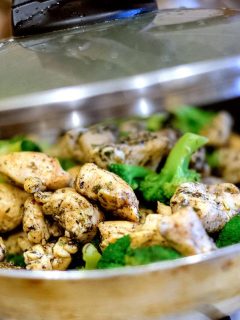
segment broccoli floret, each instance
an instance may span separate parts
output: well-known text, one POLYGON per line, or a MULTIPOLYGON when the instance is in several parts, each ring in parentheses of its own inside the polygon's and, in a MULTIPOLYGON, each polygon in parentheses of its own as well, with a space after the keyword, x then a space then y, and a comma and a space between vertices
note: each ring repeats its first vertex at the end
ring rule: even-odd
POLYGON ((190 132, 198 134, 201 130, 202 128, 211 123, 213 119, 216 115, 216 113, 203 110, 198 108, 187 106, 183 106, 172 111, 174 118, 172 122, 173 127, 180 130, 182 133, 190 132))
POLYGON ((83 259, 85 262, 85 269, 87 270, 91 270, 96 269, 98 263, 101 258, 101 255, 93 244, 89 243, 88 243, 84 245, 82 249, 83 259))
POLYGON ((212 154, 207 154, 207 162, 211 168, 218 168, 220 163, 219 158, 219 154, 217 150, 211 153, 212 154))
POLYGON ((131 239, 129 235, 119 238, 115 243, 109 245, 103 252, 102 257, 99 261, 97 268, 102 269, 113 268, 125 266, 133 266, 145 264, 158 261, 176 259, 181 257, 181 254, 174 250, 174 249, 162 247, 158 245, 133 249, 131 247, 131 239))
POLYGON ((139 186, 140 181, 150 174, 154 172, 146 168, 138 166, 121 164, 110 164, 108 167, 109 170, 114 173, 121 177, 124 180, 131 186, 133 190, 136 190, 139 186))
POLYGON ((58 158, 60 164, 62 168, 66 171, 73 167, 77 165, 77 164, 74 160, 67 158, 58 158))
POLYGON ((220 232, 216 241, 216 244, 219 248, 234 244, 236 244, 240 242, 240 215, 236 215, 238 216, 233 217, 224 227, 220 232))
POLYGON ((138 248, 134 249, 129 249, 125 258, 126 265, 133 266, 146 264, 158 261, 169 260, 176 259, 182 257, 180 253, 179 253, 173 249, 165 247, 163 247, 159 245, 154 245, 154 246, 138 248))
POLYGON ((24 258, 22 254, 8 254, 6 257, 6 261, 9 262, 13 263, 15 266, 19 266, 23 268, 27 266, 26 265, 24 261, 24 258))
POLYGON ((107 248, 103 251, 102 256, 97 265, 97 268, 100 269, 114 268, 124 266, 126 265, 125 258, 126 255, 131 243, 131 240, 129 235, 127 235, 119 239, 114 243, 113 244, 109 244, 107 248))
POLYGON ((15 137, 11 139, 7 140, 0 140, 0 154, 7 154, 12 152, 29 151, 35 151, 40 152, 42 151, 40 147, 34 142, 21 136, 17 137, 15 137))
POLYGON ((186 133, 180 138, 171 151, 162 170, 161 170, 160 174, 151 174, 147 176, 140 184, 140 189, 146 201, 160 201, 166 203, 173 195, 177 187, 181 184, 185 182, 194 182, 199 181, 200 175, 195 171, 189 169, 189 164, 192 154, 205 144, 207 143, 207 138, 194 134, 190 133, 186 133))
POLYGON ((146 124, 147 130, 152 131, 157 131, 161 129, 165 120, 166 120, 167 116, 167 114, 163 113, 157 113, 151 116, 147 119, 146 124))

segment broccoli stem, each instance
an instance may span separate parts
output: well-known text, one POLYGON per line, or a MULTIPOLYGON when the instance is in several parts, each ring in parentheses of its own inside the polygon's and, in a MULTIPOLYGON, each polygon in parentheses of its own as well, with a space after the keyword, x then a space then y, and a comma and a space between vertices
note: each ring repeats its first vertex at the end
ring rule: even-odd
POLYGON ((96 269, 98 263, 101 258, 101 255, 93 244, 89 243, 86 243, 82 249, 83 259, 85 262, 85 269, 87 270, 91 270, 96 269))
POLYGON ((202 136, 190 133, 187 133, 181 137, 175 145, 170 153, 162 170, 160 174, 160 179, 162 182, 171 180, 174 177, 185 177, 188 173, 189 164, 191 159, 192 154, 198 150, 201 147, 207 143, 208 139, 202 136))
POLYGON ((180 138, 171 151, 163 168, 159 174, 153 174, 146 176, 145 180, 140 183, 140 189, 146 201, 159 201, 167 203, 174 193, 179 185, 186 182, 192 182, 199 181, 200 177, 198 173, 193 170, 189 170, 189 165, 192 154, 195 152, 207 142, 207 138, 191 133, 187 133, 180 138))

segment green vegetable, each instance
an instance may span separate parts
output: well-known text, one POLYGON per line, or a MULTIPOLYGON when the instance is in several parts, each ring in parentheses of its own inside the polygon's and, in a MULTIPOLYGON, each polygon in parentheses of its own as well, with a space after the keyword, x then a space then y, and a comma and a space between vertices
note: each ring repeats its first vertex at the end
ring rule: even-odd
POLYGON ((150 131, 156 131, 160 130, 163 126, 163 124, 167 117, 167 115, 163 113, 156 113, 148 118, 146 122, 147 129, 150 131))
POLYGON ((131 243, 131 239, 129 235, 119 238, 115 243, 109 245, 103 252, 102 257, 99 261, 97 268, 102 269, 113 268, 125 266, 133 266, 146 264, 158 261, 176 259, 181 257, 181 255, 173 249, 169 248, 162 247, 158 245, 140 248, 134 249, 130 247, 131 243))
POLYGON ((60 163, 60 164, 65 171, 66 171, 73 167, 77 165, 77 164, 74 160, 66 158, 58 158, 58 159, 60 163))
POLYGON ((180 138, 171 151, 162 170, 161 170, 160 174, 151 174, 147 176, 140 184, 140 189, 146 201, 160 201, 166 203, 173 195, 177 187, 181 184, 187 182, 194 182, 199 181, 200 177, 196 171, 189 169, 189 164, 192 154, 195 152, 207 142, 207 138, 197 135, 190 133, 186 133, 180 138))
POLYGON ((165 247, 163 247, 159 245, 154 245, 154 246, 138 248, 136 249, 129 249, 125 258, 126 265, 128 265, 133 266, 146 264, 159 261, 176 259, 182 257, 180 253, 179 253, 173 249, 165 247))
POLYGON ((26 139, 24 139, 23 141, 22 139, 21 146, 21 151, 27 151, 42 152, 42 150, 39 145, 38 145, 34 142, 30 140, 26 139))
POLYGON ((0 155, 6 154, 14 152, 27 151, 33 151, 40 152, 42 151, 40 147, 34 142, 21 136, 17 137, 15 137, 11 139, 7 140, 0 140, 0 155))
POLYGON ((89 243, 86 243, 82 249, 83 259, 85 262, 85 269, 87 270, 91 270, 96 269, 98 263, 101 258, 101 255, 93 244, 89 243))
POLYGON ((207 154, 207 162, 211 168, 218 168, 220 163, 219 158, 219 154, 217 150, 212 153, 210 154, 207 154))
POLYGON ((125 260, 125 256, 130 246, 131 242, 130 236, 127 235, 117 240, 115 243, 111 244, 103 251, 102 256, 97 265, 97 268, 100 269, 114 268, 124 266, 126 265, 125 260))
POLYGON ((227 222, 223 229, 221 230, 216 241, 216 244, 219 248, 227 246, 234 244, 236 244, 240 242, 240 215, 238 215, 234 217, 228 222, 227 222))
POLYGON ((23 268, 27 267, 26 266, 25 261, 24 263, 24 258, 22 254, 8 254, 6 257, 7 262, 12 262, 14 265, 19 266, 23 268))
POLYGON ((139 186, 140 181, 144 179, 149 174, 153 173, 152 171, 146 168, 138 166, 121 164, 112 164, 108 166, 109 171, 113 172, 119 176, 124 180, 131 186, 133 190, 137 189, 139 186))
POLYGON ((173 127, 179 129, 182 133, 190 132, 198 134, 201 130, 202 128, 211 123, 216 114, 213 112, 206 111, 198 108, 187 106, 182 106, 184 107, 177 108, 173 111, 172 112, 174 116, 173 122, 172 123, 173 127))

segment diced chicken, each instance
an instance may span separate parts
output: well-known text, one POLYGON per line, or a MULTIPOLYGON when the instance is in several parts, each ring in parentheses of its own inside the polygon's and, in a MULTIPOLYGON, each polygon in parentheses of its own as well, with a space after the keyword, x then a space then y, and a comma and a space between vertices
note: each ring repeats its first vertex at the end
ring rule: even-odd
POLYGON ((91 241, 96 234, 99 222, 103 220, 103 215, 98 208, 90 203, 86 198, 79 194, 72 188, 65 188, 57 190, 53 193, 48 193, 40 192, 35 196, 35 200, 43 204, 42 207, 44 214, 49 215, 62 226, 65 231, 65 235, 82 242, 87 242, 91 241))
POLYGON ((235 133, 231 133, 228 143, 228 147, 231 149, 238 149, 239 151, 240 147, 240 135, 235 133))
POLYGON ((62 236, 64 236, 64 229, 60 226, 58 222, 53 220, 51 216, 45 216, 45 220, 48 228, 49 233, 51 237, 58 238, 62 236))
POLYGON ((178 212, 180 208, 188 206, 192 207, 199 217, 206 231, 210 233, 215 232, 221 230, 228 221, 234 216, 239 213, 240 207, 240 193, 238 188, 232 184, 228 183, 224 183, 215 185, 206 185, 199 183, 183 183, 177 190, 172 198, 170 203, 173 213, 178 212))
POLYGON ((226 181, 233 183, 240 183, 240 153, 238 149, 228 148, 223 148, 218 150, 218 154, 219 170, 220 173, 222 178, 226 181))
POLYGON ((15 182, 18 186, 23 186, 26 179, 29 178, 39 178, 44 186, 48 189, 56 189, 65 187, 69 185, 70 181, 70 175, 62 169, 57 159, 51 157, 43 153, 37 152, 16 152, 0 156, 0 173, 3 174, 15 182))
POLYGON ((66 270, 70 264, 72 260, 72 255, 76 253, 78 250, 77 246, 69 239, 65 237, 62 237, 58 239, 57 243, 48 243, 45 245, 38 244, 33 246, 32 248, 24 253, 24 260, 26 264, 26 269, 31 270, 66 270))
POLYGON ((129 185, 119 177, 116 175, 103 169, 98 168, 95 164, 88 163, 82 166, 78 175, 75 186, 77 191, 91 200, 98 202, 103 208, 118 217, 124 219, 135 222, 139 221, 138 201, 133 191, 129 185))
POLYGON ((18 188, 9 184, 1 183, 0 186, 0 232, 4 233, 10 231, 14 229, 21 224, 23 213, 23 208, 25 200, 30 196, 25 192, 18 188))
POLYGON ((158 132, 154 132, 142 131, 134 133, 128 136, 121 139, 120 143, 115 146, 125 154, 124 158, 122 162, 127 163, 125 164, 144 166, 153 170, 156 170, 161 160, 166 157, 176 141, 176 133, 172 130, 163 130, 158 132))
POLYGON ((19 270, 23 268, 20 268, 22 267, 16 266, 12 263, 7 262, 3 261, 5 262, 0 262, 0 269, 11 270, 11 269, 15 270, 19 270))
POLYGON ((95 163, 100 167, 106 169, 110 163, 122 163, 145 166, 155 170, 162 158, 167 155, 176 141, 176 133, 172 130, 164 130, 157 132, 150 132, 146 130, 133 130, 130 135, 125 136, 121 136, 115 126, 108 126, 101 125, 92 127, 80 134, 73 145, 71 138, 69 142, 70 148, 72 151, 72 155, 78 160, 84 163, 89 162, 95 163))
POLYGON ((6 246, 1 236, 0 239, 0 262, 4 260, 6 252, 6 246))
POLYGON ((71 178, 71 181, 70 186, 73 187, 76 179, 78 175, 81 168, 81 166, 75 166, 66 171, 70 174, 71 178))
POLYGON ((37 203, 33 197, 27 199, 24 205, 23 226, 23 230, 27 235, 28 239, 31 243, 38 244, 46 244, 46 243, 50 237, 50 232, 49 234, 48 226, 46 222, 43 214, 42 207, 37 203))
POLYGON ((200 133, 201 135, 206 136, 209 140, 208 145, 210 145, 216 147, 220 147, 225 145, 228 141, 231 133, 233 122, 231 115, 227 112, 223 111, 218 113, 211 123, 204 128, 202 130, 200 133))
POLYGON ((100 233, 102 241, 101 242, 101 248, 104 249, 111 243, 113 243, 118 239, 128 234, 132 233, 135 229, 137 225, 137 224, 132 222, 126 221, 107 221, 103 222, 100 222, 98 226, 100 233))
POLYGON ((206 177, 210 175, 210 167, 206 161, 206 152, 205 148, 201 148, 193 154, 191 158, 190 167, 200 173, 202 177, 206 177))
POLYGON ((160 232, 166 240, 170 246, 174 248, 181 253, 186 256, 202 253, 206 253, 216 249, 215 245, 212 240, 207 234, 201 223, 200 219, 191 207, 182 207, 177 212, 170 216, 164 216, 161 221, 160 228, 160 232))
POLYGON ((134 232, 130 234, 131 240, 131 247, 135 248, 139 247, 143 247, 156 245, 167 246, 167 242, 165 238, 161 235, 160 230, 160 226, 162 218, 162 216, 158 214, 149 214, 146 218, 144 224, 137 227, 136 228, 134 232))
POLYGON ((7 249, 7 253, 10 254, 20 254, 29 249, 30 249, 31 245, 27 237, 27 234, 23 232, 18 232, 11 235, 6 239, 5 240, 5 244, 7 249))
POLYGON ((164 204, 158 201, 157 204, 157 213, 163 216, 168 216, 172 215, 172 211, 170 206, 164 204))

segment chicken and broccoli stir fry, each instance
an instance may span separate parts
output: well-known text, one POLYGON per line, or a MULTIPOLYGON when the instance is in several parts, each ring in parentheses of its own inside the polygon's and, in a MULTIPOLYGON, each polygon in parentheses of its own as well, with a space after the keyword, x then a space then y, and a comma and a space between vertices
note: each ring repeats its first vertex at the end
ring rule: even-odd
POLYGON ((103 123, 84 129, 74 129, 64 134, 55 145, 49 147, 25 137, 16 137, 11 140, 0 140, 0 267, 33 270, 99 269, 138 265, 214 251, 218 248, 240 242, 240 191, 238 187, 240 180, 240 135, 233 132, 233 121, 231 115, 226 112, 211 112, 191 107, 181 107, 168 113, 156 114, 148 118, 124 120, 108 123, 103 123))

